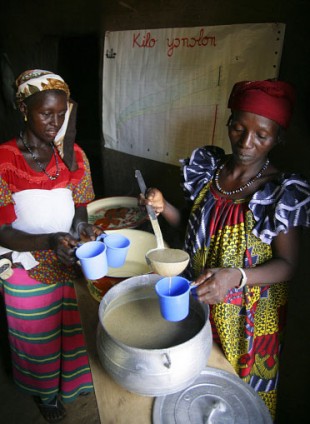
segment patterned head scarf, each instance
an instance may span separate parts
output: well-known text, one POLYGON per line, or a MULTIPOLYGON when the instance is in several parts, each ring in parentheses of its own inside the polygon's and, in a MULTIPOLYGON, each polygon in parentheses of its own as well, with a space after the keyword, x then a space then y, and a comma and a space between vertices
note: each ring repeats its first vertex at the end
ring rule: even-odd
POLYGON ((17 91, 16 95, 17 103, 23 102, 26 98, 38 92, 49 90, 60 90, 64 91, 69 99, 70 95, 69 87, 60 76, 48 71, 36 69, 34 70, 28 70, 24 72, 18 77, 16 81, 17 91))
MULTIPOLYGON (((70 117, 71 115, 71 120, 76 119, 76 111, 72 114, 73 104, 76 110, 76 103, 70 100, 70 91, 68 86, 62 78, 58 75, 46 70, 35 69, 33 70, 28 70, 22 73, 16 80, 17 91, 16 94, 16 100, 20 109, 24 100, 36 93, 51 90, 60 90, 65 92, 67 97, 67 110, 63 124, 55 138, 54 143, 61 157, 69 169, 74 169, 76 166, 73 154, 73 144, 74 140, 69 140, 66 134, 70 117), (64 140, 66 136, 66 152, 64 154, 64 140)), ((74 125, 75 128, 75 120, 70 126, 74 125)))
POLYGON ((288 127, 290 122, 296 97, 294 88, 289 84, 283 81, 269 80, 265 80, 263 81, 242 81, 235 84, 230 95, 228 106, 231 110, 238 110, 246 112, 249 112, 263 116, 274 121, 284 128, 288 127))

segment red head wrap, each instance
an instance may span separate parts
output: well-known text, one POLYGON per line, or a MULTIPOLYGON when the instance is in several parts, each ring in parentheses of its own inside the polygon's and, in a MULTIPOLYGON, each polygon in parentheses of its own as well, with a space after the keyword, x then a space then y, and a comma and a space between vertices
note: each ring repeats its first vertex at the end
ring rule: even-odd
POLYGON ((233 88, 228 103, 228 107, 233 110, 238 110, 257 114, 277 122, 282 127, 287 128, 289 125, 295 101, 295 90, 291 85, 283 81, 266 80, 264 81, 244 81, 236 83, 233 88))

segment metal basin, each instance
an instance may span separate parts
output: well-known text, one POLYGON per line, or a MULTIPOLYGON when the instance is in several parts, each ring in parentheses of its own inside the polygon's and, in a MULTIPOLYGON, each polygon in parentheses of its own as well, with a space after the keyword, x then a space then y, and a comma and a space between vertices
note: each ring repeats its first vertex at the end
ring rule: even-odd
POLYGON ((119 384, 129 391, 142 395, 151 396, 161 396, 177 392, 191 385, 206 365, 212 348, 212 336, 209 318, 209 307, 200 303, 192 297, 190 301, 190 314, 185 320, 175 323, 160 323, 160 315, 158 302, 154 287, 156 282, 163 277, 159 275, 150 274, 130 278, 111 288, 101 300, 99 308, 99 322, 97 332, 97 349, 100 360, 107 373, 119 384), (128 341, 123 339, 124 335, 128 336, 135 328, 137 323, 141 323, 145 326, 139 329, 140 340, 136 340, 136 335, 128 341), (136 313, 141 306, 141 317, 136 313), (134 313, 130 308, 138 305, 134 313), (126 313, 128 306, 130 311, 126 320, 126 313), (143 310, 143 304, 147 304, 147 309, 143 310), (112 327, 115 321, 117 329, 112 327), (170 324, 175 327, 166 327, 170 324), (158 318, 154 318, 158 312, 158 318), (122 334, 117 332, 122 330, 122 334))

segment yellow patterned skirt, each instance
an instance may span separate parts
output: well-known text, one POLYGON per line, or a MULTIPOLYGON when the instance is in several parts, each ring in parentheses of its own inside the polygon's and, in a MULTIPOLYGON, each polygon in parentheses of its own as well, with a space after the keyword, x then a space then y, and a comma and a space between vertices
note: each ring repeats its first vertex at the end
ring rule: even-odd
MULTIPOLYGON (((222 303, 210 306, 210 317, 213 333, 214 341, 220 345, 225 355, 243 381, 251 385, 263 399, 270 411, 271 415, 275 417, 276 403, 276 391, 278 379, 279 363, 279 357, 284 326, 287 298, 287 282, 270 285, 266 285, 251 287, 246 286, 242 289, 230 289, 222 303)), ((195 217, 190 223, 186 239, 185 246, 191 257, 187 278, 194 279, 206 268, 229 267, 254 267, 267 261, 272 257, 271 246, 264 243, 251 233, 254 223, 253 216, 246 201, 233 201, 229 199, 213 199, 211 208, 202 208, 200 203, 206 197, 207 186, 196 199, 191 215, 195 217)))

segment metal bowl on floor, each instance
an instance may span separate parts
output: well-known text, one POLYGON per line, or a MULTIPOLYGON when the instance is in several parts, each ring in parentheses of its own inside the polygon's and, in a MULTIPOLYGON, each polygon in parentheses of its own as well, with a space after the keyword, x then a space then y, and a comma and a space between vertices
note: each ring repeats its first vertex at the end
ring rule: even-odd
POLYGON ((272 419, 268 410, 265 404, 258 394, 251 386, 243 381, 237 376, 223 370, 207 367, 201 373, 195 382, 189 387, 177 393, 171 395, 158 397, 154 402, 153 413, 153 424, 195 424, 199 423, 242 424, 272 424, 272 419))

